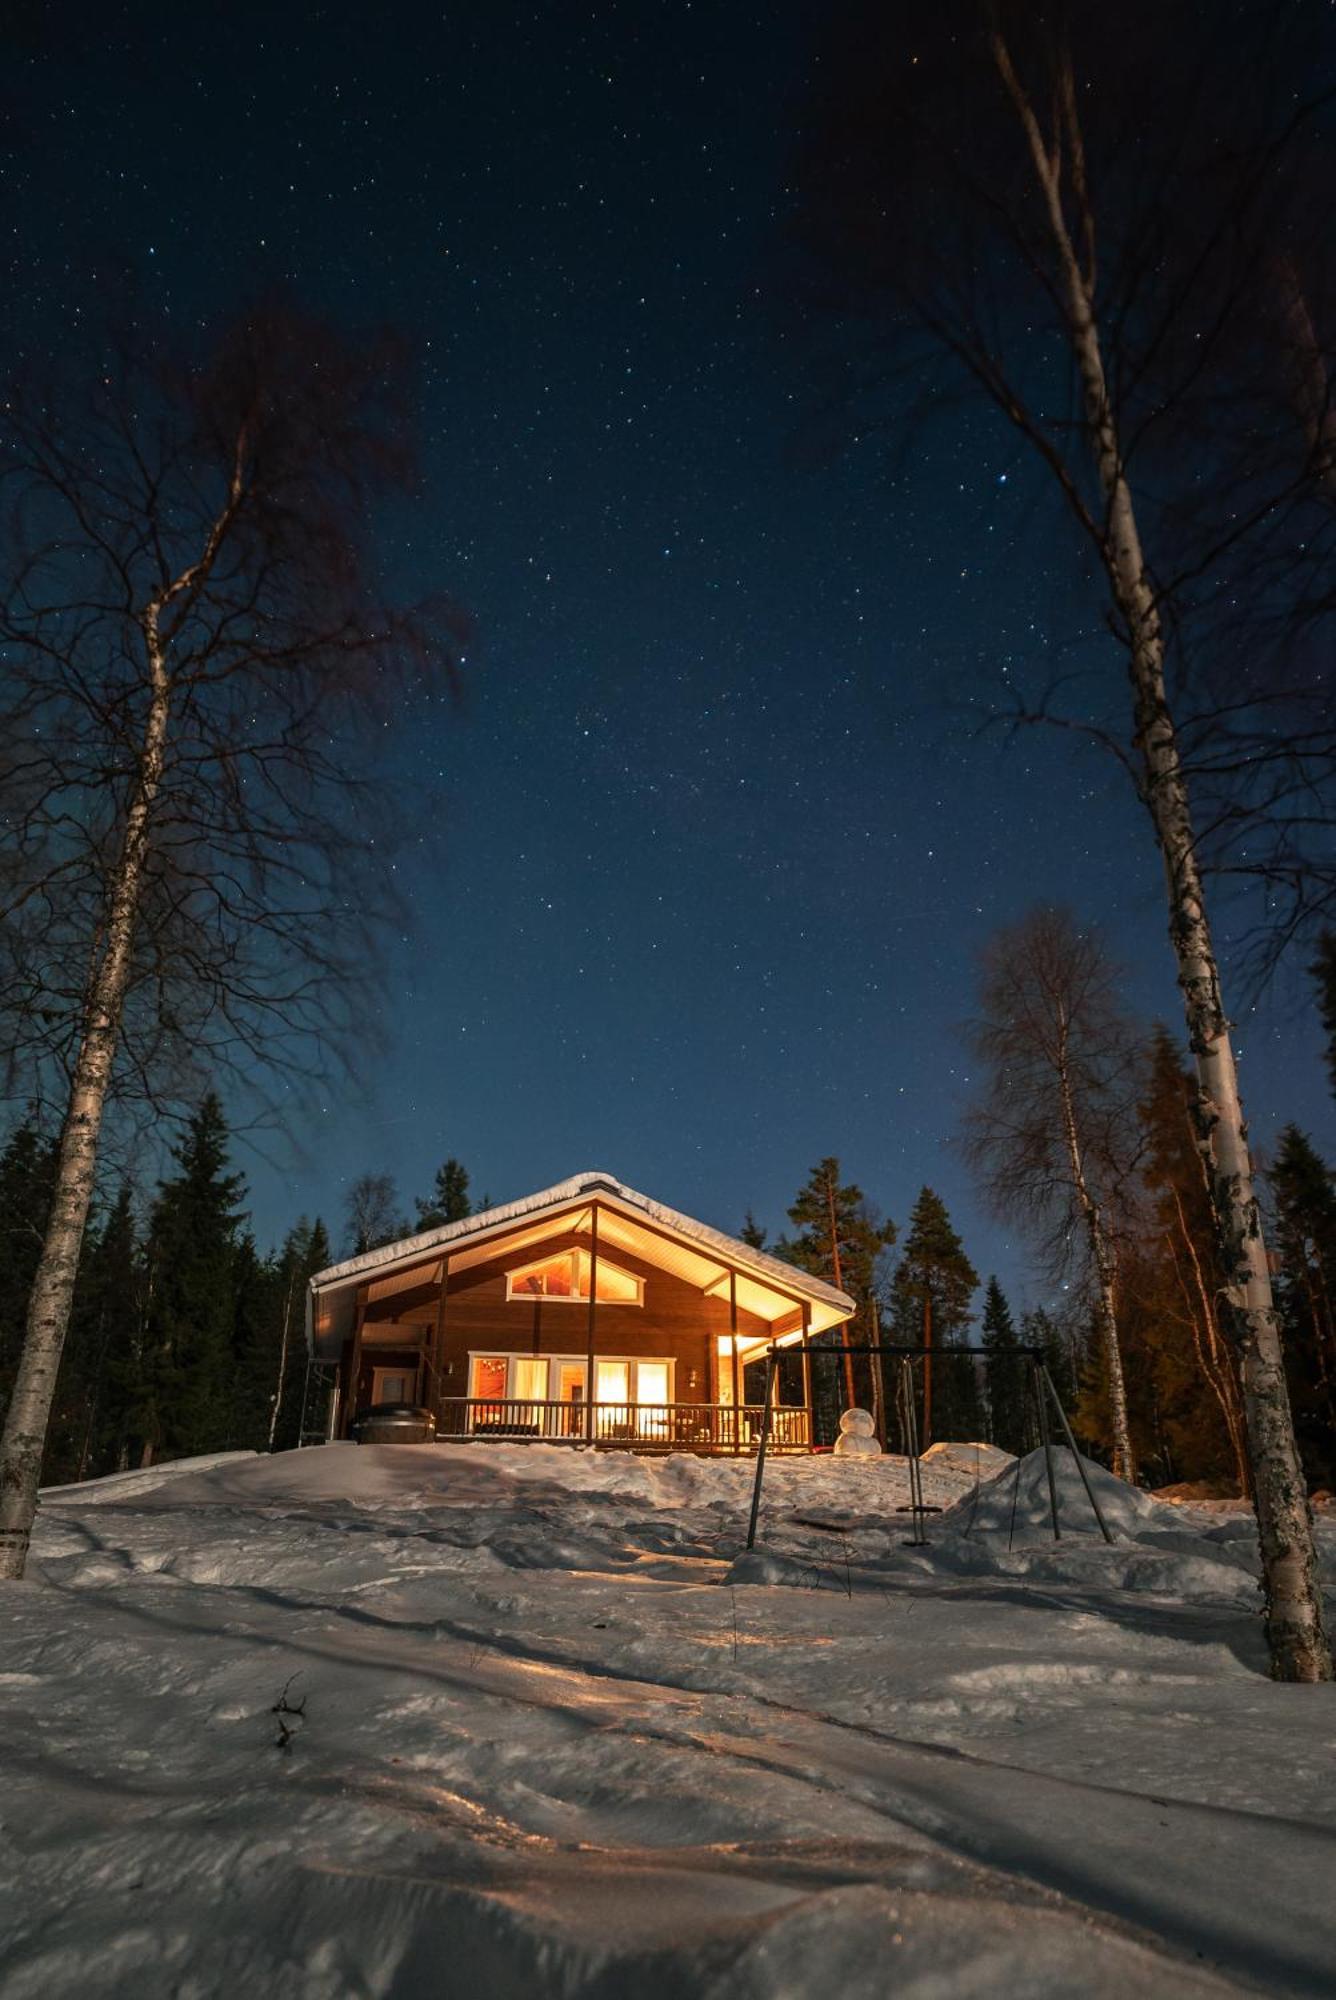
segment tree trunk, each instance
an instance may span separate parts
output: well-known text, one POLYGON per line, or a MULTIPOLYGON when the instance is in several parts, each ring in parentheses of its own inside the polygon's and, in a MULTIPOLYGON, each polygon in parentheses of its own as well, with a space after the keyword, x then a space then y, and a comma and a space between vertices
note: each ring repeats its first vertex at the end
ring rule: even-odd
MULTIPOLYGON (((883 1367, 881 1354, 874 1354, 868 1357, 871 1395, 877 1437, 884 1451, 889 1448, 889 1432, 886 1418, 883 1367)), ((875 1300, 871 1300, 869 1315, 871 1323, 869 1331, 869 1345, 879 1347, 881 1343, 880 1315, 875 1300)))
POLYGON ((91 973, 85 1017, 60 1141, 51 1209, 29 1304, 25 1340, 0 1445, 0 1579, 22 1578, 35 1513, 45 1439, 68 1322, 82 1241, 93 1192, 97 1148, 129 977, 151 816, 164 765, 170 691, 158 629, 159 605, 152 605, 144 617, 149 664, 150 701, 120 855, 111 881, 104 942, 91 973))
POLYGON ((1311 1682, 1333 1678, 1332 1659, 1325 1633, 1306 1490, 1292 1420, 1235 1062, 1200 876, 1188 792, 1166 691, 1163 635, 1107 386, 1094 306, 1093 223, 1086 202, 1080 131, 1070 67, 1061 76, 1060 131, 1051 154, 1000 34, 991 40, 997 67, 1024 129, 1055 248, 1071 346, 1082 383, 1085 420, 1105 505, 1102 554, 1128 643, 1142 794, 1149 811, 1165 868, 1172 942, 1198 1080, 1197 1137, 1206 1163, 1215 1217, 1225 1328, 1238 1353, 1262 1560, 1272 1672, 1278 1679, 1311 1682), (1073 243, 1064 208, 1063 172, 1070 174, 1085 252, 1084 269, 1073 243))
POLYGON ((931 1286, 925 1284, 923 1324, 923 1419, 921 1448, 925 1450, 932 1440, 933 1360, 933 1324, 931 1286))
POLYGON ((1060 1021, 1057 1054, 1059 1088, 1065 1138, 1073 1186, 1084 1221, 1097 1285, 1097 1320, 1108 1389, 1112 1443, 1113 1469, 1116 1475, 1131 1484, 1136 1480, 1136 1463, 1130 1433, 1125 1383, 1118 1332, 1115 1292, 1116 1267, 1100 1205, 1090 1188, 1077 1124, 1069 1062, 1068 1029, 1065 1013, 1060 1021))
MULTIPOLYGON (((835 1183, 833 1178, 827 1177, 827 1198, 829 1222, 832 1281, 837 1290, 843 1290, 835 1183)), ((854 1408, 857 1403, 853 1363, 850 1347, 848 1321, 843 1321, 840 1329, 846 1408, 854 1408)))
POLYGON ((296 1281, 294 1272, 290 1279, 285 1301, 277 1381, 271 1405, 271 1414, 267 1440, 267 1449, 271 1454, 274 1449, 286 1371, 292 1309, 296 1281))
POLYGON ((1252 1498, 1251 1476, 1239 1404, 1238 1385, 1228 1351, 1221 1349, 1217 1313, 1206 1282, 1178 1192, 1172 1189, 1180 1235, 1193 1269, 1196 1309, 1180 1270, 1173 1240, 1166 1238, 1172 1262, 1179 1277, 1200 1366, 1220 1406, 1242 1497, 1252 1498))

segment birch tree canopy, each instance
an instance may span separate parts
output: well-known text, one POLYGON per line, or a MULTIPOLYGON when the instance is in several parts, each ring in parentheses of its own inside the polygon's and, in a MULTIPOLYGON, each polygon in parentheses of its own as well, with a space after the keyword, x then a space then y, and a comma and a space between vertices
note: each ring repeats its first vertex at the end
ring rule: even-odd
POLYGON ((408 688, 449 670, 458 622, 447 603, 404 610, 379 589, 372 511, 411 480, 397 357, 386 343, 357 345, 287 310, 247 314, 196 354, 126 344, 89 376, 74 367, 11 390, 0 427, 0 466, 8 486, 8 582, 0 613, 6 688, 0 718, 0 782, 10 835, 0 887, 0 987, 9 1016, 11 1084, 56 1103, 61 1127, 49 1212, 0 1452, 0 1575, 23 1575, 44 1448, 109 1101, 118 1093, 157 1111, 199 1091, 201 1067, 257 1090, 267 1072, 310 1083, 353 1060, 357 1033, 374 1023, 378 943, 398 911, 370 742, 394 718, 408 688))
POLYGON ((400 822, 378 755, 405 703, 450 691, 464 626, 448 596, 409 608, 384 592, 372 524, 414 490, 406 356, 388 336, 356 343, 284 306, 249 313, 192 350, 124 337, 92 367, 88 355, 13 384, 0 412, 5 580, 0 606, 0 786, 7 826, 0 862, 0 989, 11 1094, 62 1106, 83 1020, 89 961, 101 933, 152 694, 143 630, 144 609, 157 599, 170 714, 142 881, 111 1095, 147 1107, 194 1099, 216 1078, 263 1096, 266 1076, 327 1078, 374 1025, 376 941, 404 925, 392 854, 400 822))
POLYGON ((1224 1322, 1239 1359, 1274 1672, 1300 1682, 1332 1678, 1302 1467, 1297 1449, 1207 880, 1222 835, 1232 871, 1264 885, 1263 954, 1305 929, 1335 891, 1329 695, 1323 675, 1284 674, 1278 698, 1264 675, 1230 674, 1221 592, 1234 588, 1249 611, 1277 604, 1283 631, 1304 632, 1307 596, 1326 589, 1303 541, 1278 570, 1271 538, 1331 509, 1333 437, 1327 418, 1327 230, 1313 225, 1315 184, 1336 187, 1322 144, 1323 91, 1313 88, 1314 11, 1232 0, 1202 37, 1200 12, 1184 4, 1119 8, 952 0, 931 14, 909 47, 897 9, 867 14, 831 64, 796 172, 795 221, 851 346, 871 331, 868 387, 920 375, 927 400, 964 388, 994 406, 1073 532, 1095 614, 1109 626, 1128 678, 1120 691, 1107 646, 1092 650, 1097 710, 1066 717, 1117 752, 1145 805, 1164 871, 1168 928, 1197 1075, 1196 1127, 1216 1224, 1224 1322), (1185 632, 1209 645, 1204 676, 1185 632), (1279 443, 1257 413, 1280 413, 1279 443))

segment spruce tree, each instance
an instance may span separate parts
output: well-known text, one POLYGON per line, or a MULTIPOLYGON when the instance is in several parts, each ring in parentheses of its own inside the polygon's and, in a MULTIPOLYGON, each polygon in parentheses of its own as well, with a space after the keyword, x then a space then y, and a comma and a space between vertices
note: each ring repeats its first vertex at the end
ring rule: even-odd
POLYGON ((986 1356, 985 1369, 990 1439, 1001 1448, 1018 1455, 1026 1449, 1027 1431, 1025 1364, 1010 1307, 995 1277, 989 1277, 981 1326, 981 1344, 986 1356))
POLYGON ((767 1242, 767 1231, 757 1223, 752 1210, 748 1208, 742 1225, 739 1231, 739 1240, 756 1250, 764 1250, 767 1242))
POLYGON ((1237 1361, 1220 1320, 1219 1301, 1224 1285, 1209 1191, 1194 1125, 1195 1083, 1173 1034, 1160 1025, 1151 1038, 1145 1083, 1138 1106, 1147 1204, 1121 1260, 1120 1283, 1129 1354, 1134 1354, 1133 1423, 1149 1457, 1158 1461, 1162 1478, 1234 1483, 1247 1492, 1248 1463, 1237 1361))
POLYGON ((228 1439, 238 1449, 262 1450, 267 1448, 282 1330, 283 1273, 274 1256, 261 1257, 248 1230, 238 1237, 232 1262, 233 1325, 232 1410, 228 1439))
POLYGON ((7 1403, 24 1338, 28 1301, 41 1253, 53 1183, 56 1147, 42 1135, 34 1115, 14 1127, 0 1157, 0 1405, 7 1403))
POLYGON ((313 1225, 303 1216, 286 1238, 279 1260, 277 1363, 270 1382, 273 1397, 266 1443, 274 1450, 293 1449, 299 1442, 308 1358, 305 1329, 305 1311, 308 1282, 312 1276, 331 1262, 331 1247, 323 1222, 317 1217, 313 1225))
POLYGON ((1306 1134, 1292 1124, 1283 1131, 1270 1177, 1282 1266, 1277 1288, 1284 1330, 1287 1374, 1298 1437, 1309 1480, 1324 1486, 1336 1485, 1336 1181, 1306 1134))
POLYGON ((132 1187, 126 1182, 104 1218, 95 1210, 85 1235, 43 1457, 42 1479, 47 1484, 65 1484, 116 1469, 116 1395, 120 1374, 137 1356, 140 1303, 132 1187))
POLYGON ((426 1199, 416 1197, 417 1227, 421 1232, 464 1219, 472 1212, 469 1197, 469 1174, 457 1159, 449 1157, 437 1170, 431 1196, 426 1199))
MULTIPOLYGON (((785 1260, 843 1290, 856 1301, 856 1325, 863 1327, 875 1321, 879 1257, 896 1240, 895 1226, 881 1216, 856 1184, 841 1182, 839 1159, 832 1156, 819 1161, 787 1212, 799 1235, 782 1239, 776 1250, 785 1260)), ((842 1350, 843 1397, 847 1407, 858 1403, 848 1322, 841 1326, 838 1337, 842 1350)), ((830 1423, 828 1378, 822 1378, 813 1364, 813 1395, 821 1404, 821 1428, 824 1433, 830 1423)), ((873 1403, 880 1403, 879 1379, 872 1386, 873 1403)))
POLYGON ((234 1441, 236 1294, 243 1177, 228 1172, 227 1132, 219 1099, 210 1093, 189 1123, 184 1138, 173 1151, 179 1172, 161 1183, 148 1228, 149 1290, 147 1312, 145 1391, 139 1414, 144 1458, 204 1453, 227 1448, 234 1441))
POLYGON ((1336 1098, 1336 932, 1325 931, 1320 938, 1317 953, 1310 970, 1316 983, 1319 1013, 1326 1039, 1325 1059, 1331 1093, 1336 1098))
MULTIPOLYGON (((939 1196, 925 1185, 915 1203, 893 1285, 894 1319, 899 1342, 928 1350, 922 1365, 922 1408, 921 1445, 925 1447, 933 1441, 939 1385, 935 1383, 934 1354, 966 1345, 971 1316, 971 1301, 979 1281, 939 1196)), ((963 1380, 971 1364, 957 1362, 940 1371, 941 1429, 947 1421, 968 1421, 978 1393, 963 1380), (952 1371, 961 1376, 963 1385, 956 1391, 949 1386, 952 1371), (952 1410, 953 1396, 961 1406, 952 1410)))
POLYGON ((86 1255, 85 1311, 91 1359, 87 1429, 75 1477, 91 1477, 123 1469, 129 1464, 131 1418, 142 1396, 145 1278, 142 1246, 139 1241, 132 1183, 124 1181, 86 1255))

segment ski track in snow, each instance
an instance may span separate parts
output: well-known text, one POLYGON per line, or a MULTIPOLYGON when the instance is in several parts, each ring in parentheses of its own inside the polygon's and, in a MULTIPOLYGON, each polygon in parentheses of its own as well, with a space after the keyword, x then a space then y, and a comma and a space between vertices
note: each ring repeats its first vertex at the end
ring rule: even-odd
MULTIPOLYGON (((1059 1452, 1062 1541, 1052 1542, 1040 1460, 975 1487, 967 1452, 927 1469, 928 1548, 911 1547, 900 1462, 778 1461, 768 1470, 758 1549, 743 1550, 752 1465, 490 1444, 218 1455, 45 1495, 28 1583, 14 1592, 1 1675, 0 1992, 9 2000, 65 1995, 344 1995, 839 1996, 1336 1994, 1336 1689, 1277 1687, 1265 1678, 1251 1521, 1240 1510, 1162 1506, 1092 1469, 1117 1545, 1099 1540, 1069 1455, 1059 1452), (280 1751, 274 1705, 287 1684, 292 1740, 280 1751)), ((1327 1568, 1336 1570, 1331 1520, 1320 1531, 1327 1568)))

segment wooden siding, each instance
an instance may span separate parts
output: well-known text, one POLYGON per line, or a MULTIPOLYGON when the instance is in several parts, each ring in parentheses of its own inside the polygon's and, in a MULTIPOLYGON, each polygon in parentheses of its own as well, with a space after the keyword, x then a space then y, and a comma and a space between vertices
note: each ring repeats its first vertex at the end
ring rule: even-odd
MULTIPOLYGON (((506 1298, 506 1271, 535 1262, 534 1246, 508 1250, 503 1242, 489 1260, 450 1273, 438 1346, 439 1286, 417 1286, 368 1305, 362 1332, 358 1389, 369 1394, 371 1361, 382 1366, 425 1345, 434 1352, 436 1395, 468 1395, 468 1353, 491 1350, 522 1354, 584 1356, 587 1342, 588 1310, 586 1301, 506 1298)), ((595 1307, 595 1344, 597 1355, 671 1359, 675 1364, 674 1398, 678 1403, 715 1401, 730 1372, 716 1359, 716 1342, 730 1333, 728 1296, 705 1296, 697 1287, 625 1251, 606 1249, 600 1259, 643 1280, 642 1305, 600 1300, 595 1307)), ((770 1324, 740 1308, 737 1333, 743 1343, 770 1337, 770 1324)), ((588 1246, 588 1237, 568 1230, 542 1244, 542 1257, 588 1246)))

